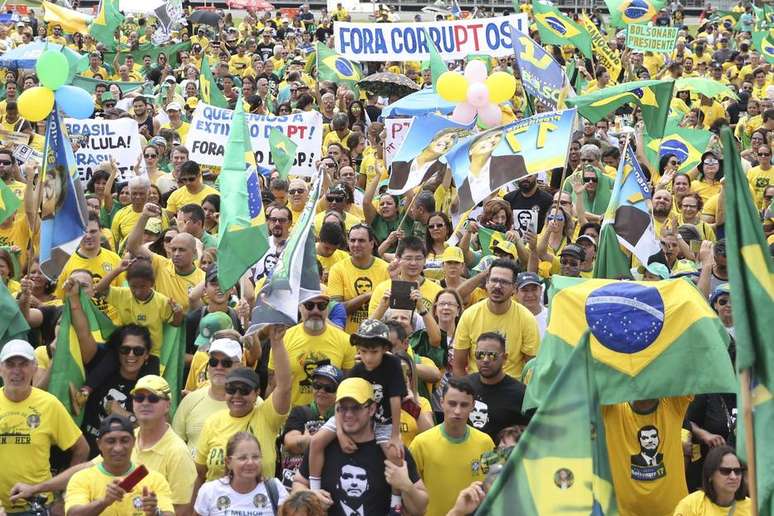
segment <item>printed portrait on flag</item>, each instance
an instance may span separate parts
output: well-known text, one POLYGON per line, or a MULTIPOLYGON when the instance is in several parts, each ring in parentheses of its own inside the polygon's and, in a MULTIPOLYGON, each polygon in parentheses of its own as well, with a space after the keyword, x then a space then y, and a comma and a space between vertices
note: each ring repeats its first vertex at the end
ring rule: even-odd
POLYGON ((47 219, 52 218, 61 206, 64 201, 66 194, 67 182, 66 178, 67 170, 60 164, 55 164, 47 170, 46 177, 43 184, 42 194, 43 198, 41 202, 41 219, 47 219))

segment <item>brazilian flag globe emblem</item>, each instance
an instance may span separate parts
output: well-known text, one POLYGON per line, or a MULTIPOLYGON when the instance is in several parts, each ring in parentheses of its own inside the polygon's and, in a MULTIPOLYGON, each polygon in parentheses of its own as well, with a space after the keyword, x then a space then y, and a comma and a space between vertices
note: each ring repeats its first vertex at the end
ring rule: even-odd
POLYGON ((652 4, 646 0, 629 0, 623 2, 620 7, 621 18, 626 24, 639 23, 646 23, 652 19, 656 14, 656 10, 652 4))
POLYGON ((754 43, 767 63, 774 63, 774 29, 770 29, 768 30, 753 32, 752 37, 754 43))
POLYGON ((533 376, 527 391, 527 408, 538 406, 585 331, 590 331, 590 347, 593 359, 593 371, 599 387, 601 404, 611 404, 632 400, 711 392, 733 392, 735 379, 727 348, 728 337, 717 316, 694 286, 683 280, 643 282, 558 277, 552 285, 550 320, 533 368, 533 376), (706 359, 708 371, 687 371, 687 367, 698 355, 706 359))
POLYGON ((324 57, 321 61, 332 70, 333 70, 340 80, 351 81, 359 81, 361 78, 360 70, 348 60, 342 57, 335 55, 324 57))
POLYGON ((550 13, 539 13, 534 16, 543 26, 547 28, 560 37, 569 38, 579 35, 580 33, 577 29, 567 24, 561 19, 550 13))

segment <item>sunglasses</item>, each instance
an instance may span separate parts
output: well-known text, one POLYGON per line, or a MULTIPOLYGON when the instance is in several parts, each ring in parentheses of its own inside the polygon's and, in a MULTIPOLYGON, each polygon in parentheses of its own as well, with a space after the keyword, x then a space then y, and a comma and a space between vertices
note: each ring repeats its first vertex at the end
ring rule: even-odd
POLYGON ((238 393, 243 396, 249 395, 254 391, 250 387, 246 386, 227 385, 225 388, 225 392, 230 395, 234 395, 234 394, 238 393))
POLYGON ((326 196, 326 198, 327 202, 332 203, 341 203, 345 201, 345 197, 341 196, 326 196))
POLYGON ((144 154, 144 157, 147 158, 156 158, 157 156, 157 154, 144 154))
POLYGON ((675 160, 671 160, 667 163, 672 166, 675 166, 679 163, 675 160))
POLYGON ((592 159, 586 158, 581 158, 580 161, 584 163, 592 163, 596 160, 592 159))
POLYGON ((337 386, 333 384, 326 384, 315 382, 312 383, 312 388, 315 390, 322 390, 327 393, 331 394, 336 392, 337 390, 337 386))
POLYGON ((597 183, 598 181, 599 180, 595 177, 584 177, 583 180, 584 183, 597 183))
POLYGON ((324 311, 328 308, 329 302, 327 301, 320 301, 316 302, 312 301, 307 301, 302 304, 306 310, 311 311, 316 307, 320 312, 324 311))
POLYGON ((288 222, 290 220, 286 218, 283 218, 269 217, 268 220, 271 223, 278 223, 283 224, 288 222))
POLYGON ((7 166, 11 165, 13 163, 10 161, 6 160, 2 160, 1 162, 0 160, 0 165, 7 166))
POLYGON ((429 230, 430 229, 440 229, 445 228, 445 224, 441 223, 437 224, 431 224, 427 226, 429 230))
POLYGON ((729 303, 729 299, 725 298, 721 298, 717 300, 718 305, 723 306, 727 305, 729 303))
POLYGON ((563 222, 565 220, 563 216, 557 216, 549 215, 547 218, 548 221, 559 221, 563 222))
POLYGON ((143 356, 146 352, 146 348, 142 347, 120 346, 118 350, 120 354, 124 355, 128 355, 132 354, 138 357, 143 356))
POLYGON ((710 160, 704 160, 703 163, 705 165, 716 165, 719 163, 718 160, 712 159, 708 159, 710 160))
POLYGON ((227 369, 232 367, 234 362, 232 359, 228 358, 220 359, 212 357, 207 361, 209 366, 214 368, 220 365, 227 369))
POLYGON ((737 476, 741 476, 746 470, 746 468, 742 467, 733 468, 729 467, 718 467, 718 472, 724 476, 729 476, 732 472, 737 476))
POLYGON ((769 157, 772 155, 769 153, 758 153, 758 156, 765 157, 769 157))
POLYGON ((496 351, 476 351, 474 354, 476 360, 496 360, 500 356, 500 352, 496 351))
POLYGON ((291 195, 300 194, 305 193, 305 191, 306 190, 298 188, 300 189, 291 189, 287 192, 291 195))
POLYGON ((142 403, 146 401, 152 404, 156 404, 162 400, 166 400, 168 398, 158 396, 158 395, 152 393, 147 395, 139 393, 132 396, 134 402, 138 403, 142 403))

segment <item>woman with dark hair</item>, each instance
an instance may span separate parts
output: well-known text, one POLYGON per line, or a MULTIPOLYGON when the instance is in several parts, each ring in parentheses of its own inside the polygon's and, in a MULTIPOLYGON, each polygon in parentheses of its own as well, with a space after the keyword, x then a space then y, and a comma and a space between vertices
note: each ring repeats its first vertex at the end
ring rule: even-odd
POLYGON ((291 104, 288 101, 277 106, 277 109, 276 114, 279 116, 286 116, 291 114, 292 110, 291 104))
POLYGON ((381 181, 380 175, 375 174, 365 189, 362 206, 365 221, 372 227, 377 241, 380 245, 379 253, 395 253, 399 234, 398 229, 400 220, 399 201, 398 197, 385 192, 378 195, 378 208, 374 208, 373 200, 377 193, 378 186, 381 181), (382 250, 381 244, 390 241, 382 250))
POLYGON ((740 461, 733 448, 726 446, 717 446, 710 451, 706 458, 702 472, 702 489, 692 493, 680 501, 675 509, 674 515, 685 516, 725 515, 748 516, 752 514, 751 500, 747 495, 747 489, 745 475, 746 468, 740 461))
POLYGON ((12 256, 6 249, 0 248, 0 279, 6 286, 11 294, 15 296, 21 289, 19 282, 14 279, 17 273, 12 256))
POLYGON ((230 437, 227 443, 225 453, 225 477, 207 482, 200 487, 194 506, 195 513, 200 516, 231 514, 248 514, 258 516, 273 516, 277 514, 278 507, 289 494, 279 480, 272 478, 265 479, 263 472, 261 446, 254 435, 244 430, 230 437), (230 501, 225 508, 223 499, 230 501))
POLYGON ((219 223, 220 201, 221 199, 219 194, 211 194, 204 198, 202 202, 202 209, 204 210, 205 214, 204 230, 209 233, 214 235, 218 234, 219 223))
POLYGON ((440 280, 443 276, 440 259, 447 245, 447 240, 453 235, 453 226, 448 216, 442 212, 434 212, 428 218, 425 242, 427 253, 424 273, 426 277, 435 280, 440 280))
POLYGON ((98 196, 101 200, 104 195, 106 185, 111 174, 106 170, 102 169, 94 170, 94 173, 88 182, 86 189, 88 193, 92 193, 98 196))
POLYGON ((697 167, 698 174, 692 184, 692 190, 701 196, 704 203, 710 198, 720 193, 721 185, 720 181, 723 177, 723 168, 722 160, 712 151, 708 151, 702 154, 701 160, 697 167))
POLYGON ((361 123, 367 125, 365 114, 365 110, 363 105, 361 101, 357 100, 351 103, 348 108, 349 126, 351 126, 356 123, 361 123))

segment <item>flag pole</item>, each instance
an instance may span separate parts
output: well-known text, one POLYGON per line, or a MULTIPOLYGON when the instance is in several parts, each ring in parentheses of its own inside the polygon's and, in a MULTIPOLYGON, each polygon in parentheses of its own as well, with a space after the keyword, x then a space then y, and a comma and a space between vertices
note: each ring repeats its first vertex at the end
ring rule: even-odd
POLYGON ((752 405, 752 396, 750 388, 751 381, 750 368, 746 368, 740 372, 741 394, 744 410, 742 415, 744 423, 745 431, 744 439, 748 462, 748 477, 747 481, 748 485, 752 508, 751 516, 758 516, 757 482, 756 477, 756 461, 753 420, 752 405))

